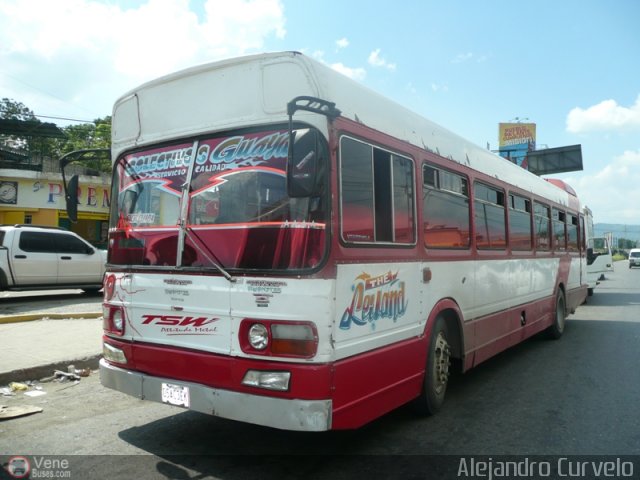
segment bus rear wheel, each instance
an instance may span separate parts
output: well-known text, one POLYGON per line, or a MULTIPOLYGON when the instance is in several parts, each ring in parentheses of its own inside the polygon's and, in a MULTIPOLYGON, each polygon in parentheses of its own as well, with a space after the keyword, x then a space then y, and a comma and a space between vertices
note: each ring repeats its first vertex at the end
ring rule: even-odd
POLYGON ((426 415, 433 415, 440 409, 443 404, 450 374, 451 354, 451 348, 447 336, 446 324, 442 317, 438 317, 433 328, 430 339, 426 366, 422 391, 419 397, 415 400, 414 405, 415 409, 421 414, 426 415))
POLYGON ((556 305, 554 315, 554 320, 551 326, 547 328, 547 333, 550 338, 555 339, 559 339, 562 335, 564 331, 565 327, 566 315, 566 308, 565 299, 563 291, 559 288, 556 298, 556 305))

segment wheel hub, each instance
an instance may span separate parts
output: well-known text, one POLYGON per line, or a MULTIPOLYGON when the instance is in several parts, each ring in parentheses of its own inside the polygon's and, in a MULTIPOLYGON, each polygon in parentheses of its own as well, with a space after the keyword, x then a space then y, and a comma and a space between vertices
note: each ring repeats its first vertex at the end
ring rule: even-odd
POLYGON ((446 387, 449 375, 450 357, 450 348, 444 335, 443 332, 439 332, 436 338, 434 362, 435 372, 436 391, 439 393, 446 387))

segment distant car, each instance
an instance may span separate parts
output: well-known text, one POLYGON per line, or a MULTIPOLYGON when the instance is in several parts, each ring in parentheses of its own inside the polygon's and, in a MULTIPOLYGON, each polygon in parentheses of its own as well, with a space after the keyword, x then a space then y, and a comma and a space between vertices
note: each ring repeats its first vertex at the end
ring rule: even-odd
POLYGON ((0 290, 27 290, 79 288, 89 292, 99 290, 102 286, 107 256, 107 252, 96 248, 75 233, 62 228, 19 224, 17 225, 0 225, 0 290))
POLYGON ((640 249, 631 249, 629 253, 629 268, 631 268, 635 266, 640 266, 640 249))

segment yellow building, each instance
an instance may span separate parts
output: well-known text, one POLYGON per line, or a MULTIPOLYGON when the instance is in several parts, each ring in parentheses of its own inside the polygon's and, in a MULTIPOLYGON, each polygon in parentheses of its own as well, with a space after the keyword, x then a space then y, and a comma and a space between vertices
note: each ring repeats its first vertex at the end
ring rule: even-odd
POLYGON ((95 176, 81 175, 79 179, 78 204, 78 222, 72 225, 67 216, 63 182, 61 174, 55 173, 13 169, 0 169, 0 224, 28 224, 64 227, 75 232, 96 246, 106 248, 110 199, 110 179, 109 175, 95 176))

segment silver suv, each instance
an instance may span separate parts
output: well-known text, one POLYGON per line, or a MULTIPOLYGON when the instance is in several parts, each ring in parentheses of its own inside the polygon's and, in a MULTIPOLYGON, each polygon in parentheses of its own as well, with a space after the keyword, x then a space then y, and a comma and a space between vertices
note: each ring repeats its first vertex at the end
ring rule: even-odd
POLYGON ((73 288, 80 288, 86 291, 98 291, 102 286, 107 256, 107 252, 96 248, 75 233, 61 228, 26 225, 0 225, 0 290, 27 290, 73 288))

